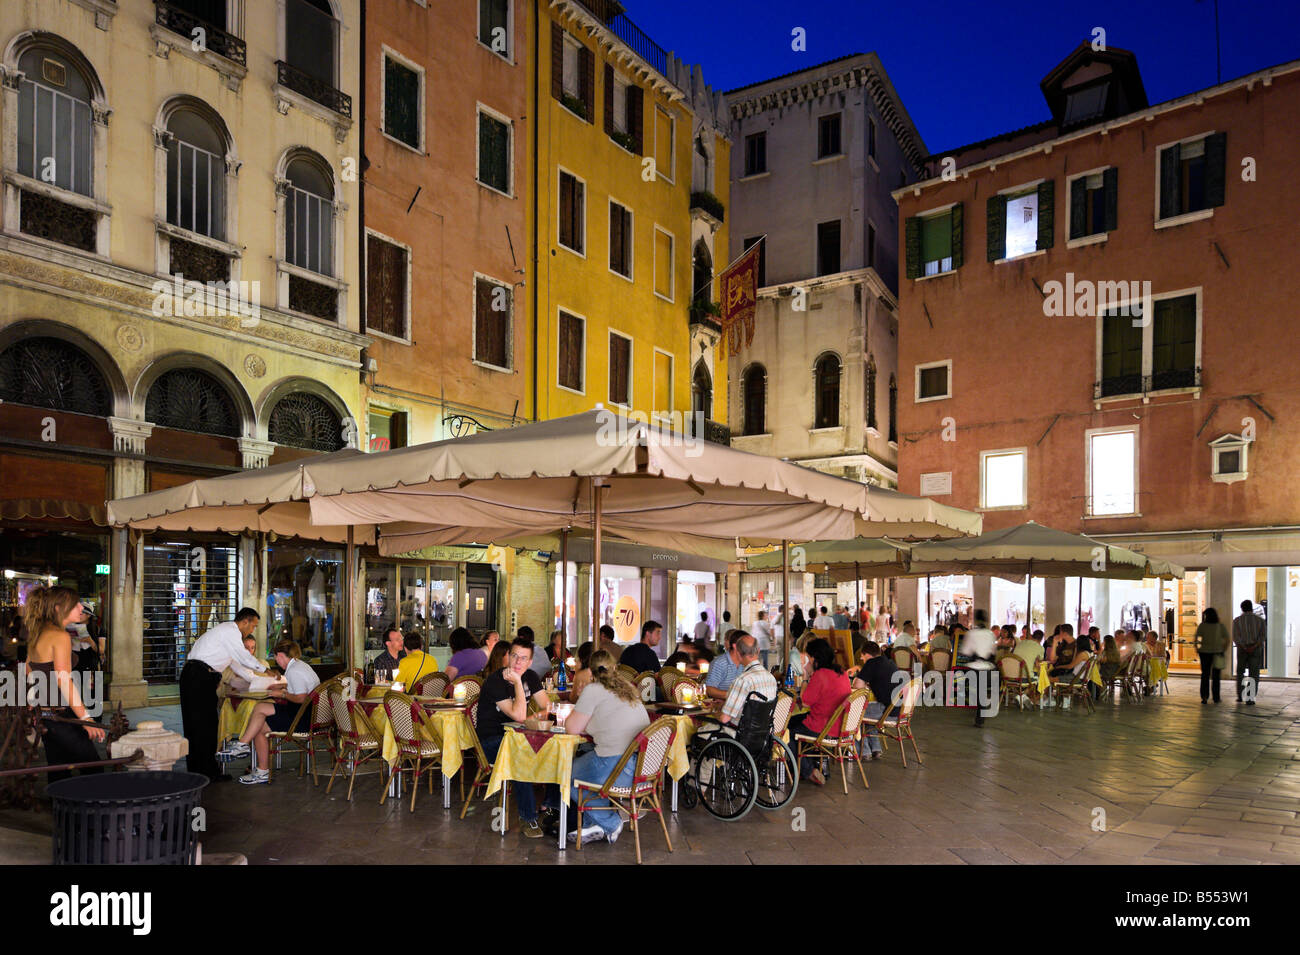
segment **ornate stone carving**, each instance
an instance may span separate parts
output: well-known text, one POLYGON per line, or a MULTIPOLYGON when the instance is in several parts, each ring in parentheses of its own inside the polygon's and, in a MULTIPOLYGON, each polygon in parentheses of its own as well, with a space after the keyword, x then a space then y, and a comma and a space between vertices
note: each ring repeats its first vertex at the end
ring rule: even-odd
POLYGON ((107 418, 114 441, 114 449, 119 452, 137 454, 144 454, 146 442, 155 426, 152 422, 112 417, 107 418))
POLYGON ((167 149, 174 136, 166 129, 154 126, 152 130, 156 148, 163 149, 167 149))
POLYGON ((107 126, 113 111, 110 107, 97 103, 92 103, 91 105, 94 123, 101 126, 107 126))
POLYGON ((244 469, 257 469, 266 467, 270 457, 275 452, 276 444, 272 442, 248 438, 238 438, 237 445, 242 454, 242 465, 244 469))
POLYGON ((120 347, 124 350, 130 352, 138 352, 143 345, 143 336, 140 330, 135 325, 123 324, 118 326, 115 337, 120 347))
POLYGON ((25 74, 21 71, 0 66, 0 82, 6 88, 17 91, 20 87, 21 81, 25 78, 25 74))
POLYGON ((265 360, 258 355, 254 354, 249 354, 244 361, 244 369, 249 376, 256 379, 260 379, 266 374, 267 368, 265 360))

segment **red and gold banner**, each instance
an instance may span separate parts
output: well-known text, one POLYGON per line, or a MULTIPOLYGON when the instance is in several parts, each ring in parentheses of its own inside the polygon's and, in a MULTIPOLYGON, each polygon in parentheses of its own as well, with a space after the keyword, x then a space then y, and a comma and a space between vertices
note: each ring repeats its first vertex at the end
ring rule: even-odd
POLYGON ((753 245, 725 271, 719 277, 719 285, 721 292, 721 325, 728 342, 730 356, 738 355, 742 342, 747 346, 752 344, 756 306, 756 292, 758 285, 759 256, 763 239, 753 245))

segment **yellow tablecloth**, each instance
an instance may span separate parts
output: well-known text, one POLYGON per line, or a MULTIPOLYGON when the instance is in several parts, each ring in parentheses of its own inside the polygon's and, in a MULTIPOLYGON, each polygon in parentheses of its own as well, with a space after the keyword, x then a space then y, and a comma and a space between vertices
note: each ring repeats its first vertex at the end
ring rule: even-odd
POLYGON ((1037 688, 1040 693, 1046 692, 1050 686, 1050 679, 1048 673, 1048 666, 1046 661, 1040 661, 1038 667, 1038 679, 1037 688))
MULTIPOLYGON (((436 744, 440 749, 443 775, 450 778, 458 772, 462 764, 462 750, 472 748, 474 742, 465 710, 450 709, 426 713, 427 724, 417 728, 417 732, 425 739, 436 744)), ((391 725, 381 710, 379 719, 372 718, 376 730, 382 733, 381 757, 391 766, 396 762, 399 750, 391 725)))
POLYGON ((1100 676, 1100 670, 1095 658, 1090 665, 1089 676, 1089 680, 1094 683, 1100 688, 1106 689, 1100 676))
POLYGON ((542 783, 553 783, 559 786, 562 796, 570 791, 572 767, 575 750, 583 737, 569 734, 553 734, 536 753, 525 737, 508 726, 506 731, 493 767, 485 798, 490 798, 500 790, 504 782, 511 781, 542 783))
POLYGON ((1149 657, 1148 664, 1148 681, 1153 685, 1157 684, 1168 677, 1168 665, 1166 661, 1149 657))
POLYGON ((689 772, 690 762, 687 753, 687 745, 696 732, 696 724, 690 716, 676 715, 671 717, 675 724, 676 732, 670 749, 668 767, 672 779, 679 780, 689 772))
POLYGON ((237 702, 230 699, 221 700, 219 710, 218 733, 217 739, 219 745, 227 739, 241 737, 247 728, 256 704, 262 701, 254 699, 242 699, 237 702))

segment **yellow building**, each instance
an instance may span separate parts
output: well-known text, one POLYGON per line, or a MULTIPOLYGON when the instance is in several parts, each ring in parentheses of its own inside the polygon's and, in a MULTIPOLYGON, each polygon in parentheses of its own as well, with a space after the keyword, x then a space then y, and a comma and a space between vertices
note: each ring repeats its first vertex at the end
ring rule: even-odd
POLYGON ((530 272, 537 338, 535 384, 538 419, 569 415, 603 404, 687 425, 694 410, 711 424, 709 435, 725 441, 725 360, 716 319, 702 303, 716 301, 715 263, 728 249, 725 221, 730 145, 722 97, 704 85, 699 67, 690 68, 654 44, 609 0, 537 0, 531 23, 533 58, 532 112, 537 118, 531 150, 533 263, 530 272))

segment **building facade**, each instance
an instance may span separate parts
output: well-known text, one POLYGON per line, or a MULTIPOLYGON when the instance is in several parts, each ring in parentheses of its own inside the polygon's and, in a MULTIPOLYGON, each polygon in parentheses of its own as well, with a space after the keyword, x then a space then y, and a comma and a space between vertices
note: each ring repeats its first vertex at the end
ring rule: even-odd
POLYGON ((1024 585, 976 579, 933 580, 927 615, 925 585, 906 591, 901 616, 934 620, 937 608, 966 600, 991 609, 995 623, 1022 621, 1029 602, 1034 626, 1076 620, 1102 628, 1146 626, 1172 634, 1175 665, 1195 665, 1189 641, 1206 606, 1229 620, 1245 598, 1268 607, 1268 673, 1294 675, 1297 659, 1293 630, 1300 620, 1300 535, 1288 464, 1295 459, 1297 399, 1285 366, 1269 359, 1288 333, 1296 290, 1285 231, 1300 198, 1289 185, 1298 161, 1279 134, 1300 105, 1300 63, 1285 64, 1157 105, 1148 105, 1133 54, 1118 50, 1098 52, 1083 43, 1042 82, 1052 119, 1031 128, 932 157, 927 180, 897 191, 906 253, 900 300, 900 489, 983 512, 987 530, 1032 520, 1174 560, 1189 571, 1182 582, 1045 581, 1027 602, 1024 585))
MULTIPOLYGON (((357 187, 348 162, 359 155, 348 77, 357 76, 358 0, 280 0, 276 3, 29 0, 0 7, 0 168, 4 174, 0 222, 0 567, 0 612, 8 629, 31 587, 50 580, 76 587, 99 614, 91 629, 107 628, 112 698, 134 706, 175 683, 190 639, 243 604, 266 605, 268 588, 240 570, 253 559, 252 541, 225 537, 109 534, 104 501, 347 445, 363 412, 358 373, 363 345, 358 298, 357 187)), ((323 554, 313 568, 286 552, 270 559, 272 589, 311 588, 313 614, 296 627, 317 658, 338 659, 340 591, 323 554)), ((293 619, 264 614, 265 637, 294 631, 293 619)))
MULTIPOLYGON (((919 177, 926 149, 876 54, 857 54, 728 92, 733 137, 731 258, 761 241, 758 300, 753 336, 732 360, 729 389, 734 447, 784 458, 830 473, 886 487, 897 486, 897 437, 895 430, 898 259, 897 206, 890 191, 919 177)), ((877 606, 888 601, 884 581, 819 587, 811 574, 794 581, 791 599, 804 607, 859 599, 877 606)), ((767 580, 753 580, 738 593, 742 623, 750 624, 758 608, 774 610, 780 598, 767 580)))

